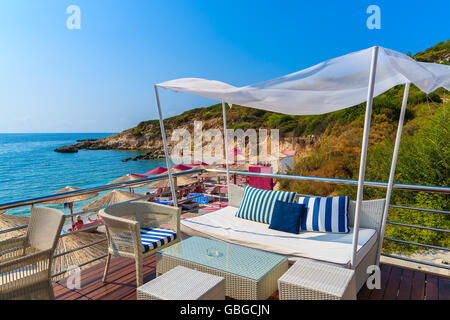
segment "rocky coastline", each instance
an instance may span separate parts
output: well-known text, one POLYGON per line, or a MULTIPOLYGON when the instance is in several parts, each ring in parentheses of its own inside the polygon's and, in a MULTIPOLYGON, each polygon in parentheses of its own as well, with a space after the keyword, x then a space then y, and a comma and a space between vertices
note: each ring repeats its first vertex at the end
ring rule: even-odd
MULTIPOLYGON (((137 156, 123 159, 122 162, 142 160, 163 159, 165 158, 164 149, 161 140, 156 137, 148 135, 143 135, 138 137, 127 130, 121 133, 98 139, 91 139, 77 140, 76 144, 64 146, 58 148, 54 150, 55 152, 66 153, 75 153, 82 149, 87 150, 137 150, 144 151, 145 153, 137 156)), ((291 137, 281 138, 279 146, 280 150, 291 150, 295 148, 298 153, 304 153, 316 144, 320 140, 316 137, 311 135, 312 136, 298 137, 291 137)), ((169 154, 173 146, 169 143, 169 154)), ((203 146, 207 149, 208 149, 208 146, 203 146)))
MULTIPOLYGON (((139 136, 135 135, 131 129, 130 130, 126 130, 121 133, 98 139, 89 139, 77 140, 75 144, 72 145, 62 146, 54 150, 55 152, 64 153, 76 153, 80 150, 138 150, 143 151, 146 153, 133 157, 128 158, 121 160, 125 162, 129 161, 146 160, 164 158, 164 151, 161 140, 151 135, 146 134, 139 136)), ((170 145, 168 149, 172 149, 170 145)))

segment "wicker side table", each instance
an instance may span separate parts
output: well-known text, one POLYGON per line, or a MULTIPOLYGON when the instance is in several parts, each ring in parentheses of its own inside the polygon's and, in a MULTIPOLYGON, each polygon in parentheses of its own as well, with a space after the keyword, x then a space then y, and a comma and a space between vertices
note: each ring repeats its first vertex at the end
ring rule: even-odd
POLYGON ((354 274, 354 270, 306 259, 300 259, 278 280, 279 294, 280 300, 356 300, 356 284, 354 274))
POLYGON ((225 300, 225 279, 217 276, 208 274, 180 266, 177 267, 147 283, 137 288, 137 296, 138 300, 225 300))

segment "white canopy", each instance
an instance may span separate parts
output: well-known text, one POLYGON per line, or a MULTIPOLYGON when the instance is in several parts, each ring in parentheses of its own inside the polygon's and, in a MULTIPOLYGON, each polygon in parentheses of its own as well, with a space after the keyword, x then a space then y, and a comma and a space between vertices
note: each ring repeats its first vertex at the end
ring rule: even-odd
MULTIPOLYGON (((409 93, 410 83, 413 83, 423 91, 429 93, 440 87, 450 90, 450 66, 418 62, 399 52, 376 46, 365 50, 348 54, 319 64, 310 68, 262 83, 241 87, 236 87, 222 82, 202 79, 188 78, 170 81, 155 85, 155 90, 166 160, 168 165, 168 150, 157 86, 173 91, 186 92, 222 101, 224 131, 226 131, 226 113, 225 102, 282 113, 296 115, 321 114, 343 109, 367 101, 359 172, 353 236, 351 266, 355 267, 358 238, 359 223, 363 196, 366 163, 373 98, 378 95, 399 84, 406 84, 404 92, 392 162, 380 235, 384 236, 385 227, 392 189, 405 112, 409 93)), ((171 183, 172 195, 177 206, 173 180, 169 169, 169 178, 171 183)), ((378 264, 383 242, 380 238, 376 264, 378 264)), ((228 184, 229 178, 228 153, 226 156, 228 184)), ((225 146, 228 146, 227 135, 225 135, 225 146)))
MULTIPOLYGON (((364 50, 352 53, 320 63, 314 66, 279 78, 256 84, 242 87, 236 87, 219 81, 194 78, 184 78, 161 83, 157 86, 173 91, 185 92, 221 101, 285 114, 298 115, 321 114, 331 112, 353 106, 366 101, 369 83, 370 64, 372 56, 372 47, 364 50)), ((406 55, 383 47, 379 47, 376 75, 374 90, 374 97, 381 94, 394 86, 410 82, 414 84, 424 92, 429 93, 440 87, 450 90, 450 66, 430 63, 418 62, 406 55)))

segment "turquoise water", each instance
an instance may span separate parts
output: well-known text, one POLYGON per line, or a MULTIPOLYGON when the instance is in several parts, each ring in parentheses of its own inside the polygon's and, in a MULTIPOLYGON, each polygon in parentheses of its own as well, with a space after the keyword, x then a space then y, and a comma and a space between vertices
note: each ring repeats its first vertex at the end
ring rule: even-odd
MULTIPOLYGON (((111 135, 110 133, 53 133, 51 134, 0 134, 0 203, 4 203, 51 194, 55 191, 68 186, 83 188, 106 184, 115 179, 129 173, 144 173, 158 166, 166 166, 165 160, 145 160, 122 162, 122 159, 136 156, 143 153, 136 151, 97 150, 81 150, 77 153, 69 154, 58 153, 53 151, 57 147, 76 143, 77 139, 99 138, 111 135)), ((30 207, 9 209, 6 214, 25 215, 30 216, 30 207)), ((81 210, 82 206, 95 199, 74 204, 74 210, 81 210)), ((145 187, 135 189, 136 192, 148 191, 145 187)), ((50 205, 56 208, 63 209, 63 205, 50 205)))

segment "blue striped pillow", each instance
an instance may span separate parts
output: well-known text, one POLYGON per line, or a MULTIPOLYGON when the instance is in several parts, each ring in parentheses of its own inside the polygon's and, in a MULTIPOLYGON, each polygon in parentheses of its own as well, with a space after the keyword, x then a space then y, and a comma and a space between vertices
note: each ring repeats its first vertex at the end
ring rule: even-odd
POLYGON ((248 186, 246 186, 244 190, 244 194, 242 202, 236 216, 245 219, 263 223, 270 224, 274 206, 277 200, 293 203, 295 199, 296 192, 290 192, 266 190, 259 189, 248 186))
POLYGON ((299 197, 297 201, 300 204, 305 204, 306 210, 301 220, 300 229, 302 231, 311 231, 337 233, 347 233, 350 231, 349 224, 348 210, 349 206, 349 198, 346 196, 342 196, 338 197, 299 197))

